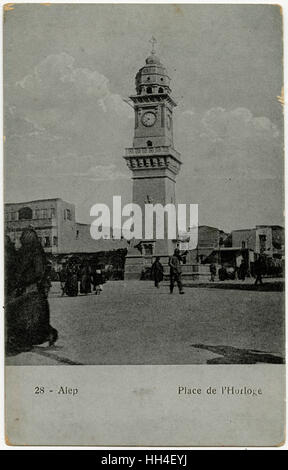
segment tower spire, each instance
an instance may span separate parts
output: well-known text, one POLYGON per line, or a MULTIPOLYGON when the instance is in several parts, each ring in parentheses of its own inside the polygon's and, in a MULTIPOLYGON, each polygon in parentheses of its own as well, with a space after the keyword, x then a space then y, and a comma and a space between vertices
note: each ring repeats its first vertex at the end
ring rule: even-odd
POLYGON ((154 56, 155 52, 155 45, 157 42, 156 38, 153 36, 152 37, 149 41, 152 45, 151 54, 153 54, 154 56))

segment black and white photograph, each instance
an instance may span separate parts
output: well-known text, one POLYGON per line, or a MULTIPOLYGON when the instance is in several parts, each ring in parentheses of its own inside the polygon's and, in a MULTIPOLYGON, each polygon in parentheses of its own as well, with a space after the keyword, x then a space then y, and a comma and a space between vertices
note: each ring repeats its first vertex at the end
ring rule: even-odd
MULTIPOLYGON (((235 366, 240 373, 241 366, 278 366, 285 363, 284 145, 283 14, 281 6, 264 4, 24 4, 4 4, 4 229, 5 251, 5 365, 11 370, 17 366, 43 368, 47 366, 211 366, 215 375, 222 366, 235 366)), ((188 382, 181 382, 176 392, 180 396, 194 393, 188 382)), ((233 393, 249 394, 249 382, 241 393, 236 384, 233 393)))

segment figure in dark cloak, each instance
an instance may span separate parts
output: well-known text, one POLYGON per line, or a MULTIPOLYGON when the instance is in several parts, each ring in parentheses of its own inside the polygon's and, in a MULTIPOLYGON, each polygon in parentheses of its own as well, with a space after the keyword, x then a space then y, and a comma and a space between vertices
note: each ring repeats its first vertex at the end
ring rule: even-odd
POLYGON ((227 272, 224 266, 225 265, 221 265, 221 267, 218 271, 218 276, 220 281, 225 281, 227 278, 227 272))
POLYGON ((256 285, 258 285, 258 282, 261 286, 263 284, 262 277, 265 273, 265 269, 266 269, 264 257, 260 255, 258 259, 254 262, 254 273, 256 277, 255 284, 256 285))
POLYGON ((210 268, 210 281, 213 282, 214 282, 217 271, 216 266, 213 262, 210 265, 209 270, 210 268))
POLYGON ((244 260, 242 260, 240 266, 239 265, 238 276, 239 280, 245 281, 246 275, 247 275, 247 271, 246 264, 244 260))
POLYGON ((64 296, 65 292, 65 288, 67 279, 67 268, 64 264, 59 272, 59 277, 60 285, 62 293, 61 295, 64 296))
POLYGON ((159 287, 160 282, 163 280, 163 270, 164 272, 163 266, 160 261, 160 257, 156 257, 155 261, 154 262, 151 267, 151 276, 154 281, 154 284, 156 288, 160 288, 159 287))
POLYGON ((7 235, 5 238, 5 293, 6 301, 8 301, 10 297, 13 297, 16 288, 17 282, 17 252, 13 243, 7 235))
POLYGON ((49 304, 47 298, 50 285, 50 281, 47 277, 47 260, 43 249, 38 239, 37 233, 31 228, 27 228, 23 232, 20 239, 21 247, 17 254, 16 286, 14 292, 6 298, 5 306, 6 312, 6 343, 7 353, 16 353, 30 350, 34 345, 38 345, 46 342, 51 346, 57 341, 58 333, 50 324, 50 317, 49 304))
POLYGON ((65 286, 65 292, 68 296, 73 297, 78 295, 78 273, 77 266, 75 265, 69 265, 67 269, 67 274, 65 286))
POLYGON ((100 267, 101 266, 97 266, 96 270, 94 271, 92 275, 93 281, 93 290, 95 291, 95 295, 100 295, 103 289, 103 285, 105 282, 105 278, 100 267))
POLYGON ((80 293, 84 294, 88 294, 91 293, 91 271, 90 267, 87 262, 85 262, 81 269, 80 276, 81 274, 80 287, 80 293))

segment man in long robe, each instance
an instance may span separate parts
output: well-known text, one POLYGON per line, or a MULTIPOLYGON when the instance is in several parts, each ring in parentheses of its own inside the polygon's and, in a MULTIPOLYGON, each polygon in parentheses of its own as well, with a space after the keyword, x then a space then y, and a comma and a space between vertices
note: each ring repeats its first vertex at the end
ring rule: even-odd
POLYGON ((170 273, 170 292, 172 295, 174 287, 176 281, 179 290, 179 294, 184 294, 182 282, 182 279, 181 261, 182 260, 179 249, 175 248, 173 256, 169 259, 170 273))

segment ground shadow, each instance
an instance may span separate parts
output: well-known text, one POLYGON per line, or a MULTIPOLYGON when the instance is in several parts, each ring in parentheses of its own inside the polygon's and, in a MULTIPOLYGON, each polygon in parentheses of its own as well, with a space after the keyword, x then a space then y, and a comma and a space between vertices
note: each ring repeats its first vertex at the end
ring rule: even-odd
POLYGON ((54 350, 58 351, 62 349, 62 347, 56 346, 55 345, 52 347, 48 347, 34 346, 32 350, 32 352, 33 352, 47 358, 52 359, 63 365, 85 365, 82 363, 77 361, 73 361, 66 357, 61 356, 58 354, 54 354, 53 351, 54 350))
POLYGON ((258 291, 265 292, 281 292, 285 290, 285 285, 283 281, 270 282, 264 283, 260 285, 240 283, 235 284, 229 283, 225 283, 225 281, 222 283, 214 283, 210 282, 200 283, 195 282, 195 284, 184 284, 184 288, 211 288, 218 289, 241 290, 258 291))
POLYGON ((16 356, 22 353, 29 352, 33 351, 32 350, 32 347, 23 347, 18 349, 17 347, 10 348, 6 347, 5 354, 6 358, 16 356))
POLYGON ((241 349, 230 346, 217 345, 215 346, 211 345, 199 344, 192 344, 192 348, 203 349, 208 351, 221 356, 211 359, 207 359, 207 364, 252 364, 263 363, 280 364, 284 364, 285 362, 283 358, 279 356, 262 351, 255 350, 251 349, 241 349))

